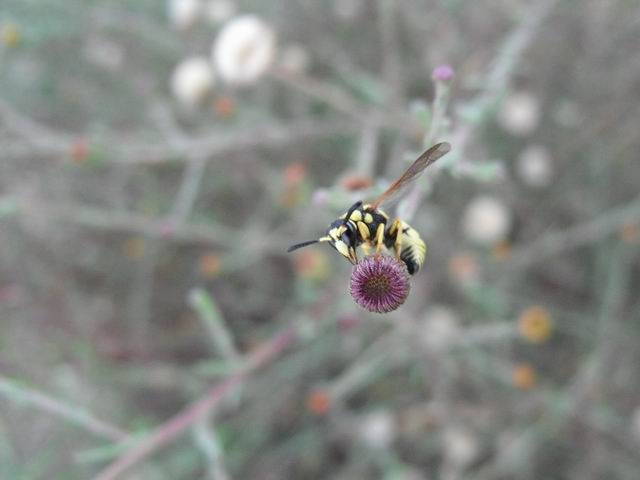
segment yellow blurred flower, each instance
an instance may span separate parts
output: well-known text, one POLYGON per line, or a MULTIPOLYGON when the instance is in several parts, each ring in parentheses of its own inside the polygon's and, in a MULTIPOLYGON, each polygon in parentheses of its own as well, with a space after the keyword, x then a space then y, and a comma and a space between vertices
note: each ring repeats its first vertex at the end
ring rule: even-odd
POLYGON ((532 306, 521 312, 518 322, 520 334, 528 341, 532 343, 542 343, 546 341, 550 338, 552 331, 552 324, 550 315, 547 309, 541 306, 532 306))
POLYGON ((137 236, 129 238, 125 241, 122 247, 123 252, 127 257, 135 259, 143 256, 145 252, 145 247, 146 247, 144 238, 137 236))
POLYGON ((209 252, 201 256, 199 260, 198 267, 200 275, 204 278, 210 279, 214 278, 219 274, 221 267, 221 261, 219 256, 213 252, 209 252))
POLYGON ((16 24, 9 22, 5 22, 0 27, 0 39, 3 45, 9 48, 13 48, 18 46, 22 39, 22 31, 20 27, 16 24))
POLYGON ((537 375, 535 369, 529 364, 525 363, 521 363, 514 366, 512 372, 512 381, 514 386, 522 390, 529 390, 535 386, 537 382, 537 375))

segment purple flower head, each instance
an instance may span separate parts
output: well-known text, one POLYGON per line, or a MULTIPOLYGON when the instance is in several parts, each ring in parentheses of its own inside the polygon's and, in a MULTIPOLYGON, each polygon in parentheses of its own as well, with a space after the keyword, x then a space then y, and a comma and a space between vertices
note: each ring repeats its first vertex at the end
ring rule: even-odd
POLYGON ((455 74, 453 69, 449 64, 445 64, 437 67, 433 70, 432 74, 432 78, 436 81, 444 82, 448 82, 452 80, 455 74))
POLYGON ((359 305, 370 312, 385 313, 395 310, 405 302, 410 290, 410 276, 404 263, 394 257, 383 255, 375 255, 366 257, 354 266, 351 277, 350 288, 351 295, 359 305))

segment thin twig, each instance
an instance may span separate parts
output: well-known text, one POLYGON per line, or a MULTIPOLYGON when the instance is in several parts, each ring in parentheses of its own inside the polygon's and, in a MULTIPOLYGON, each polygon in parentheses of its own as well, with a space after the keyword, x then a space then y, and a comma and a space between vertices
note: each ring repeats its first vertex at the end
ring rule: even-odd
POLYGON ((68 421, 83 428, 93 434, 117 442, 128 440, 130 437, 128 433, 98 418, 83 408, 50 396, 19 384, 14 381, 0 377, 0 394, 3 394, 6 398, 19 404, 26 404, 45 412, 68 421))
MULTIPOLYGON (((435 80, 435 94, 432 105, 432 114, 430 126, 424 138, 423 143, 424 147, 429 147, 438 140, 445 120, 448 103, 450 86, 448 81, 443 81, 435 80)), ((400 203, 397 208, 397 213, 398 217, 411 221, 419 207, 424 197, 428 192, 428 184, 424 181, 420 182, 415 182, 410 192, 400 203)))
POLYGON ((382 52, 382 73, 387 91, 386 103, 390 110, 394 112, 401 110, 403 108, 405 99, 405 91, 403 79, 403 71, 401 63, 402 53, 398 34, 397 21, 397 11, 398 5, 395 0, 378 0, 377 8, 379 20, 379 28, 381 40, 382 52))
POLYGON ((48 217, 64 223, 70 223, 98 230, 119 231, 128 232, 158 238, 170 238, 175 241, 180 242, 210 245, 218 245, 233 246, 239 235, 233 230, 225 227, 213 225, 201 225, 187 224, 175 229, 169 229, 165 218, 151 218, 140 214, 128 212, 115 212, 108 210, 77 205, 39 205, 29 202, 19 207, 23 214, 30 215, 38 215, 45 211, 48 217))
POLYGON ((193 432, 196 444, 204 454, 207 460, 207 468, 210 480, 229 480, 230 476, 226 470, 222 458, 220 443, 216 434, 206 418, 194 426, 193 432))
MULTIPOLYGON (((370 116, 364 106, 345 91, 338 87, 326 83, 308 76, 296 75, 280 70, 273 70, 271 74, 273 78, 285 85, 329 105, 334 109, 345 114, 360 123, 367 123, 370 116)), ((403 113, 396 114, 387 112, 380 120, 385 127, 402 131, 411 136, 419 135, 422 131, 420 126, 416 120, 410 116, 403 113)))
POLYGON ((357 154, 355 158, 355 169, 357 173, 366 176, 372 176, 378 149, 378 145, 380 134, 380 129, 379 120, 373 119, 372 121, 364 125, 360 136, 360 140, 357 154))
POLYGON ((288 327, 273 337, 251 355, 240 371, 232 375, 212 388, 199 400, 187 407, 144 438, 129 451, 116 460, 99 473, 95 480, 114 480, 127 470, 162 447, 170 443, 203 418, 209 412, 220 403, 220 401, 238 386, 242 384, 258 369, 264 366, 277 357, 296 342, 299 336, 297 327, 292 325, 288 327))
POLYGON ((191 307, 195 310, 209 332, 209 335, 219 353, 225 360, 231 368, 238 365, 240 360, 240 355, 236 348, 231 334, 220 311, 209 294, 202 289, 194 289, 189 294, 188 300, 191 307))
POLYGON ((625 225, 637 222, 640 218, 640 195, 626 205, 605 212, 593 220, 588 221, 565 230, 546 234, 528 245, 514 249, 512 253, 512 260, 504 266, 510 270, 514 270, 526 268, 538 262, 542 259, 553 256, 578 247, 599 241, 619 230, 625 225))
MULTIPOLYGON (((97 145, 91 146, 108 156, 109 163, 142 164, 153 165, 179 161, 183 159, 205 158, 209 161, 214 157, 254 148, 276 148, 305 141, 310 139, 353 132, 356 127, 353 123, 332 119, 327 121, 307 120, 299 120, 292 124, 269 125, 212 135, 191 136, 188 141, 177 146, 172 146, 165 142, 146 143, 132 139, 149 136, 139 132, 126 135, 116 132, 105 134, 97 145)), ((48 135, 36 144, 27 144, 23 141, 4 144, 1 155, 4 160, 22 160, 40 157, 53 158, 67 158, 70 153, 75 135, 66 134, 62 137, 48 135)))

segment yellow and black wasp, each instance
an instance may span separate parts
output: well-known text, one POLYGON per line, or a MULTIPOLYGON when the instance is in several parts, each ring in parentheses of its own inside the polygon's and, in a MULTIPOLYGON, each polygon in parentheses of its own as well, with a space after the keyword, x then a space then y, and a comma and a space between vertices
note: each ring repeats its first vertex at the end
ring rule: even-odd
POLYGON ((361 201, 354 203, 347 212, 331 223, 324 236, 318 239, 304 242, 289 247, 288 252, 317 243, 328 243, 353 264, 359 263, 356 250, 360 246, 367 256, 374 247, 377 255, 383 246, 392 251, 406 264, 408 272, 413 276, 422 267, 426 254, 426 246, 417 231, 401 219, 395 219, 390 224, 388 215, 379 208, 382 204, 397 196, 429 166, 450 151, 450 145, 444 141, 433 146, 420 155, 398 180, 397 180, 371 204, 365 204, 361 201))

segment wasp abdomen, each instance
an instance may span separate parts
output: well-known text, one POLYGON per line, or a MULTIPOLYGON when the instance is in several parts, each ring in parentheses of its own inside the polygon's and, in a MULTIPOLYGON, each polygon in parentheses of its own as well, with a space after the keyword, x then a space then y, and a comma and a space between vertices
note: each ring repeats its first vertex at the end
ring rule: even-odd
POLYGON ((405 264, 410 275, 414 275, 421 267, 421 263, 418 262, 414 256, 413 252, 409 249, 406 249, 401 252, 400 258, 405 264))

